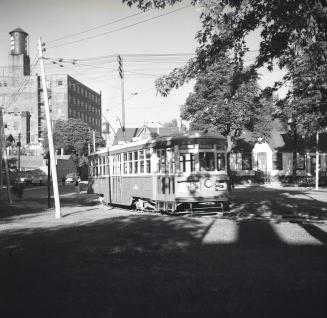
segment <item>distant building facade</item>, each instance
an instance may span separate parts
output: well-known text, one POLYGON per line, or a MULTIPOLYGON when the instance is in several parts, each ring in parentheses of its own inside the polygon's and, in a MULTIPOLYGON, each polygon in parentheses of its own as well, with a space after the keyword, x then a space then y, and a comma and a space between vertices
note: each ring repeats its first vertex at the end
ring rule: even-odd
MULTIPOLYGON (((46 121, 41 78, 36 74, 30 74, 33 72, 34 60, 31 65, 28 53, 28 34, 20 28, 18 28, 10 32, 10 48, 8 60, 8 66, 0 68, 0 104, 3 110, 3 119, 5 127, 5 136, 11 135, 17 142, 19 133, 21 136, 21 142, 22 146, 34 146, 41 150, 40 143, 46 125, 46 121)), ((78 118, 90 125, 91 129, 101 132, 101 128, 102 124, 101 119, 101 94, 96 92, 72 77, 68 75, 51 75, 46 79, 49 98, 49 104, 51 115, 51 120, 55 121, 60 119, 67 120, 70 118, 78 118)))

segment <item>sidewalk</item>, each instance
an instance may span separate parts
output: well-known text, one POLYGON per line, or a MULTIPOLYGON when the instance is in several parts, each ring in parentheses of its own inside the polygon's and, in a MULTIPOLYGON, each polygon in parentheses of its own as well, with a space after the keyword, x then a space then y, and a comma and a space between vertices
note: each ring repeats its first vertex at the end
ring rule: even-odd
POLYGON ((270 189, 281 190, 285 190, 285 192, 293 191, 297 191, 301 192, 306 195, 311 197, 314 200, 327 203, 327 188, 325 187, 321 187, 317 190, 311 187, 305 187, 285 186, 278 184, 261 184, 243 185, 239 184, 241 185, 235 185, 235 189, 247 189, 254 188, 252 189, 259 188, 270 189))

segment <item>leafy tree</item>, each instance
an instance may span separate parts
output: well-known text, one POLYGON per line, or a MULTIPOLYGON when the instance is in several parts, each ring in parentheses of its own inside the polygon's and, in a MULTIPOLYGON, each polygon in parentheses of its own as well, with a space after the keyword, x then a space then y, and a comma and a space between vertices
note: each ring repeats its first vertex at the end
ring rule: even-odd
MULTIPOLYGON (((172 127, 179 127, 179 124, 177 119, 175 119, 177 118, 173 119, 170 121, 163 123, 163 125, 161 126, 169 128, 172 127)), ((182 122, 181 126, 181 130, 184 131, 187 129, 185 125, 182 122)))
POLYGON ((227 152, 230 152, 236 139, 241 136, 241 133, 245 130, 255 131, 254 137, 264 137, 268 140, 271 127, 273 104, 271 101, 260 98, 261 91, 258 86, 257 81, 253 79, 239 86, 235 92, 231 93, 233 89, 233 75, 234 63, 227 57, 221 56, 220 61, 208 68, 206 72, 198 76, 196 83, 194 87, 194 92, 189 95, 181 112, 182 118, 191 121, 191 128, 196 129, 202 129, 204 128, 216 130, 227 138, 228 146, 227 152))
MULTIPOLYGON (((92 143, 93 137, 93 133, 89 125, 81 120, 72 118, 67 121, 60 120, 56 121, 53 130, 53 136, 54 146, 57 151, 63 148, 65 153, 72 155, 75 164, 78 169, 87 163, 88 145, 92 143)), ((95 132, 96 147, 101 147, 105 146, 105 142, 101 136, 99 132, 95 132)), ((46 132, 44 135, 43 145, 45 149, 48 149, 48 140, 46 132)))
POLYGON ((173 119, 170 121, 164 123, 163 126, 164 127, 178 127, 178 123, 176 118, 174 119, 173 119))
MULTIPOLYGON (((202 11, 200 17, 202 26, 196 35, 198 45, 195 58, 190 59, 186 65, 175 69, 169 74, 157 79, 156 86, 158 91, 165 97, 172 89, 179 87, 189 80, 196 77, 210 66, 217 62, 222 52, 229 52, 234 54, 235 70, 235 88, 249 77, 255 76, 255 70, 266 65, 270 71, 274 68, 275 61, 279 67, 288 70, 282 82, 277 82, 270 92, 280 87, 283 82, 292 80, 294 88, 291 92, 293 100, 301 101, 297 104, 288 102, 289 107, 297 107, 293 112, 306 120, 302 120, 303 127, 310 128, 310 119, 314 118, 317 126, 327 127, 326 102, 326 84, 327 80, 326 71, 319 71, 326 63, 327 27, 327 0, 273 0, 269 1, 261 0, 192 0, 192 4, 201 6, 202 11), (243 65, 245 53, 249 50, 244 39, 254 30, 260 30, 260 49, 252 67, 245 71, 243 65), (309 70, 305 81, 301 82, 301 78, 305 69, 309 70)), ((184 1, 182 0, 122 0, 130 6, 136 5, 140 10, 147 10, 151 8, 162 8, 184 1)))

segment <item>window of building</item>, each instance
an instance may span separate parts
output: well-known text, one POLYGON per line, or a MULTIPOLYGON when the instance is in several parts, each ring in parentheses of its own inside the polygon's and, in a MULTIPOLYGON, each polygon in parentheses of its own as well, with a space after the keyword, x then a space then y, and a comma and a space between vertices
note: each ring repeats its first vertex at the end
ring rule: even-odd
POLYGON ((301 153, 303 154, 300 153, 298 154, 297 155, 297 170, 305 170, 305 154, 301 153))
POLYGON ((7 82, 4 82, 3 85, 5 87, 7 87, 7 82))
POLYGON ((283 170, 283 163, 282 159, 283 157, 281 152, 274 152, 273 155, 273 169, 276 170, 283 170))
POLYGON ((242 170, 252 170, 252 154, 250 153, 242 153, 242 170))
POLYGON ((62 80, 58 80, 57 82, 57 86, 62 86, 63 85, 63 81, 62 80))

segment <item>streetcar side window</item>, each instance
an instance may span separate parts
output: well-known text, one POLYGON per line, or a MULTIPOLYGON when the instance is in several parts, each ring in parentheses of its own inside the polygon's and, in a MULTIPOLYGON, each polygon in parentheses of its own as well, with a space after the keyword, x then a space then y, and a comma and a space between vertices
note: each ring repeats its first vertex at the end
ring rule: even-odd
POLYGON ((217 153, 217 169, 218 171, 225 170, 225 154, 223 153, 217 153))
POLYGON ((199 159, 200 167, 200 171, 213 171, 215 170, 214 157, 214 153, 212 152, 199 152, 199 159))
POLYGON ((139 152, 140 171, 140 173, 144 173, 144 152, 145 151, 141 150, 139 152))
POLYGON ((174 149, 168 147, 167 152, 166 172, 170 173, 174 173, 175 171, 175 164, 174 149))
POLYGON ((194 170, 194 154, 190 153, 180 153, 179 160, 180 168, 181 172, 193 172, 194 170))
POLYGON ((133 162, 132 157, 133 153, 131 152, 129 152, 128 155, 128 173, 131 174, 133 173, 133 162))
POLYGON ((146 149, 145 151, 146 167, 146 173, 151 173, 151 154, 150 149, 146 149))
POLYGON ((108 175, 108 173, 109 169, 108 171, 109 165, 109 158, 107 155, 105 158, 104 174, 104 175, 108 175))
POLYGON ((123 156, 123 174, 127 174, 127 153, 124 153, 123 156))
POLYGON ((158 159, 157 172, 160 173, 165 173, 166 171, 166 150, 164 149, 162 149, 157 151, 157 161, 158 159))
POLYGON ((134 173, 137 174, 138 172, 138 168, 139 164, 138 159, 139 158, 137 150, 136 152, 135 150, 133 154, 134 164, 134 173))

